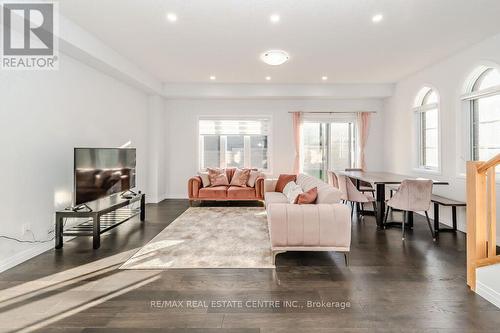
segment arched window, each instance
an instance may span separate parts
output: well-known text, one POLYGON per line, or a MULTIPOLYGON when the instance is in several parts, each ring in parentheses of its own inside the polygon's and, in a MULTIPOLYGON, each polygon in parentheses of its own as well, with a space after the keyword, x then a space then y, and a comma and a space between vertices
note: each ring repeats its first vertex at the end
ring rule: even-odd
POLYGON ((439 97, 437 93, 434 89, 426 87, 421 90, 418 94, 415 102, 414 109, 416 116, 418 143, 418 167, 422 169, 433 170, 439 170, 439 101, 439 97))
POLYGON ((489 159, 500 152, 500 73, 497 68, 489 67, 482 67, 476 71, 469 83, 469 92, 461 98, 468 103, 469 116, 469 149, 470 159, 475 160, 484 161, 489 159))

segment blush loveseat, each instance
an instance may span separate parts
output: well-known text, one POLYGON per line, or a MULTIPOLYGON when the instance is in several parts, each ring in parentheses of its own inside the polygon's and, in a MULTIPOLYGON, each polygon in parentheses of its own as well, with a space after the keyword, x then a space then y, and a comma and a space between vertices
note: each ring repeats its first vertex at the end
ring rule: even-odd
POLYGON ((282 192, 276 192, 277 180, 265 179, 265 203, 274 264, 276 255, 288 251, 336 251, 344 253, 347 265, 351 241, 351 221, 350 210, 347 205, 340 203, 340 191, 316 178, 303 174, 297 176, 296 182, 304 192, 316 187, 318 195, 315 204, 306 204, 302 205, 289 203, 287 198, 282 192))
MULTIPOLYGON (((223 186, 203 187, 201 176, 196 176, 189 179, 188 184, 188 195, 190 204, 195 201, 262 201, 264 198, 264 176, 258 176, 255 182, 255 187, 223 186)), ((230 184, 236 168, 227 168, 226 173, 229 182, 230 184)))

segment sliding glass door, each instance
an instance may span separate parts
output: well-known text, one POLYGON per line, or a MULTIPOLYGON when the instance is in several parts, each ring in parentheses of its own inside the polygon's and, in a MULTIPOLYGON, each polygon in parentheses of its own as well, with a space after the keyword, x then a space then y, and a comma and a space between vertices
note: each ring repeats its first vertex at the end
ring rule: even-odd
POLYGON ((357 159, 356 152, 356 128, 354 120, 343 120, 341 121, 332 121, 328 122, 322 121, 304 121, 302 128, 302 168, 303 172, 321 179, 327 180, 327 170, 341 170, 354 167, 357 159))

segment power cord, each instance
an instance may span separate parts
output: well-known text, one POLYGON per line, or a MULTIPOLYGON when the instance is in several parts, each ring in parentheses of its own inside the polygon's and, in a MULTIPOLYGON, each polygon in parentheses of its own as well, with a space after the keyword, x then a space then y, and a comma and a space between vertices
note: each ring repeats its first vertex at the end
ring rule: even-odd
MULTIPOLYGON (((1 238, 14 241, 20 243, 28 243, 32 244, 39 243, 45 243, 53 241, 55 238, 55 236, 47 240, 37 240, 33 231, 29 230, 27 230, 31 233, 33 240, 27 240, 19 239, 17 238, 4 235, 0 235, 0 239, 1 238)), ((55 233, 55 229, 48 231, 48 235, 53 234, 55 233)), ((67 220, 67 218, 65 218, 63 224, 63 228, 65 227, 67 220)))
POLYGON ((37 243, 44 243, 52 241, 56 238, 54 237, 50 238, 52 239, 46 240, 42 240, 44 241, 38 240, 23 240, 8 236, 2 235, 0 235, 0 239, 1 238, 14 241, 20 243, 32 243, 30 244, 37 243))

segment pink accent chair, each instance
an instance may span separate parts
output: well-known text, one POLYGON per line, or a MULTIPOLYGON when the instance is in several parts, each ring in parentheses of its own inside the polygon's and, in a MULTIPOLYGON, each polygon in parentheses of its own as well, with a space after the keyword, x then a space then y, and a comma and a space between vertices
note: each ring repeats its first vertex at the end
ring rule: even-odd
POLYGON ((341 194, 339 190, 316 178, 303 174, 298 174, 296 182, 304 192, 316 187, 318 191, 318 196, 315 204, 298 205, 289 203, 287 198, 282 192, 276 192, 276 180, 265 179, 265 202, 273 256, 273 263, 277 254, 288 251, 334 251, 343 252, 347 266, 351 240, 351 220, 348 207, 340 202, 341 194))
MULTIPOLYGON (((262 201, 264 198, 264 177, 258 177, 255 183, 255 187, 222 186, 208 187, 203 187, 201 177, 196 176, 189 179, 188 184, 188 197, 191 205, 193 201, 262 201)), ((226 171, 229 183, 230 183, 236 169, 237 168, 227 168, 226 171)))
POLYGON ((402 240, 405 241, 405 226, 407 219, 407 212, 415 212, 424 211, 430 231, 434 241, 436 240, 428 214, 428 210, 430 209, 432 193, 433 181, 431 180, 403 180, 397 191, 387 202, 388 209, 387 209, 384 220, 384 225, 386 224, 389 212, 391 210, 395 209, 404 211, 404 215, 402 225, 402 240))

